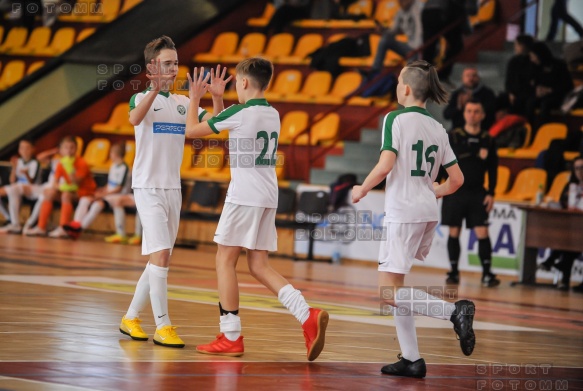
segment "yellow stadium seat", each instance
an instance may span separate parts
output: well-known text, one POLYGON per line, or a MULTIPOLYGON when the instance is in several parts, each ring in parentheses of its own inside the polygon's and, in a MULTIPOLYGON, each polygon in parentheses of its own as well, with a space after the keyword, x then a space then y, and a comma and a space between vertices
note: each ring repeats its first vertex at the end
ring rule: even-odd
POLYGON ((472 26, 476 25, 490 21, 494 18, 495 12, 496 0, 490 0, 480 5, 478 12, 478 14, 474 16, 470 16, 470 22, 472 26))
POLYGON ((4 42, 0 47, 0 53, 4 53, 9 54, 12 50, 23 47, 25 43, 28 36, 28 29, 21 27, 13 27, 8 33, 4 42))
POLYGON ((10 53, 12 55, 36 55, 38 51, 43 51, 41 50, 46 49, 49 43, 51 35, 51 29, 47 27, 36 27, 32 32, 25 46, 11 50, 10 53))
POLYGON ((76 41, 78 43, 84 40, 95 32, 96 29, 94 28, 84 28, 78 35, 76 41))
POLYGON ((108 139, 102 138, 95 138, 89 142, 83 154, 83 158, 89 166, 93 166, 100 167, 107 161, 109 156, 110 142, 108 139))
MULTIPOLYGON (((208 177, 216 174, 222 170, 224 166, 224 150, 222 145, 209 145, 197 153, 195 153, 194 148, 191 147, 191 157, 192 163, 190 167, 183 166, 184 170, 181 166, 181 177, 185 179, 194 179, 202 177, 208 177)), ((183 158, 183 165, 185 162, 183 158)))
POLYGON ((73 5, 71 13, 59 15, 59 20, 66 22, 82 22, 84 17, 90 16, 94 11, 100 10, 97 0, 77 0, 75 4, 73 5))
POLYGON ((272 61, 284 56, 288 56, 291 52, 293 47, 294 41, 294 35, 287 33, 280 33, 271 37, 263 54, 262 57, 272 60, 272 61))
POLYGON ((315 102, 317 96, 325 96, 328 92, 332 83, 332 77, 330 73, 325 71, 314 71, 308 75, 300 92, 295 94, 286 95, 286 101, 295 102, 311 103, 315 102))
POLYGON ((556 175, 549 190, 545 196, 544 201, 547 202, 560 202, 560 198, 563 190, 569 181, 570 177, 570 171, 564 171, 556 175))
POLYGON ((122 7, 120 11, 120 15, 130 10, 134 7, 142 2, 142 0, 125 0, 122 7))
POLYGON ((374 18, 375 19, 385 26, 392 26, 395 17, 397 12, 399 11, 400 7, 398 0, 383 0, 378 3, 375 11, 374 18))
POLYGON ((125 151, 124 162, 131 168, 133 165, 135 157, 136 151, 135 141, 133 140, 129 140, 125 141, 125 151))
POLYGON ((253 33, 249 33, 242 38, 240 42, 236 53, 232 55, 226 55, 223 57, 223 61, 236 63, 246 58, 255 56, 260 55, 263 51, 265 46, 266 38, 264 34, 255 32, 253 33))
MULTIPOLYGON (((496 186, 494 190, 494 196, 497 197, 505 193, 508 189, 510 178, 511 173, 509 168, 505 166, 498 166, 497 173, 497 182, 496 186)), ((488 189, 489 182, 488 173, 486 172, 485 178, 484 189, 488 189)))
POLYGON ((121 0, 106 0, 97 4, 97 7, 94 12, 90 12, 82 17, 82 22, 106 23, 110 22, 117 18, 119 11, 120 13, 121 0))
POLYGON ((76 156, 81 156, 83 150, 84 144, 84 142, 82 138, 78 136, 75 136, 76 146, 77 144, 76 156))
POLYGON ((336 29, 339 28, 374 28, 375 26, 374 21, 371 19, 373 7, 373 0, 359 0, 351 4, 348 8, 347 12, 349 15, 360 16, 364 14, 365 18, 358 20, 344 19, 327 21, 324 27, 336 29))
POLYGON ((292 54, 288 56, 282 56, 275 59, 275 62, 281 64, 308 64, 310 60, 306 57, 310 54, 315 51, 322 46, 323 42, 323 37, 319 34, 314 33, 312 34, 308 34, 302 35, 298 41, 294 50, 292 54))
POLYGON ((230 32, 223 32, 216 37, 210 50, 208 53, 200 53, 194 56, 193 60, 197 62, 219 62, 223 61, 223 57, 227 55, 233 55, 237 47, 239 39, 238 33, 230 32))
POLYGON ((267 2, 263 13, 260 17, 254 18, 250 18, 246 21, 248 26, 259 27, 263 27, 267 25, 271 19, 275 11, 275 8, 272 3, 268 2, 267 2))
POLYGON ((106 123, 95 123, 92 127, 92 131, 96 133, 106 133, 134 135, 134 128, 129 121, 129 105, 127 102, 123 102, 116 105, 111 114, 110 117, 106 123))
POLYGON ((0 25, 0 42, 2 42, 4 35, 4 27, 0 25))
POLYGON ((4 65, 0 79, 0 91, 7 89, 11 87, 17 83, 24 77, 25 71, 25 65, 24 61, 18 60, 13 60, 4 65))
POLYGON ((37 61, 29 65, 29 66, 26 74, 29 75, 33 73, 37 70, 44 66, 45 62, 46 61, 37 61))
POLYGON ((567 125, 560 123, 548 123, 541 126, 535 136, 535 139, 529 147, 513 150, 506 148, 500 148, 497 154, 501 157, 535 159, 541 151, 548 149, 549 146, 552 140, 557 139, 564 139, 567 135, 567 125))
POLYGON ((189 88, 187 76, 189 69, 187 66, 181 65, 178 68, 177 75, 173 87, 170 91, 172 93, 184 95, 189 97, 189 92, 188 88, 189 88))
POLYGON ((295 136, 301 133, 306 129, 308 124, 309 118, 308 114, 304 111, 290 111, 284 115, 281 124, 280 134, 278 142, 279 145, 291 144, 295 136))
POLYGON ((346 34, 344 33, 337 33, 329 36, 326 42, 327 45, 339 41, 344 38, 346 38, 346 34))
POLYGON ((525 202, 534 200, 537 192, 540 187, 545 188, 547 175, 543 169, 533 168, 526 168, 519 172, 510 191, 497 197, 497 201, 516 202, 525 202))
POLYGON ((53 37, 50 45, 44 48, 42 48, 33 53, 34 55, 47 56, 55 56, 59 55, 63 53, 72 47, 75 41, 75 30, 70 27, 63 27, 58 30, 53 37))
POLYGON ((343 102, 348 95, 356 90, 360 85, 362 81, 362 77, 357 71, 348 71, 350 72, 345 72, 339 75, 336 80, 332 89, 328 95, 316 97, 315 103, 326 104, 339 104, 343 102))
POLYGON ((276 153, 276 168, 275 166, 277 181, 285 180, 285 155, 283 151, 278 150, 276 153))
MULTIPOLYGON (((318 114, 314 117, 314 122, 310 129, 310 139, 311 145, 325 144, 333 141, 337 137, 340 123, 340 116, 335 112, 330 112, 323 119, 319 120, 323 116, 323 112, 318 114)), ((297 137, 296 143, 300 145, 304 145, 308 144, 308 134, 297 137)))
POLYGON ((290 94, 294 94, 298 92, 300 88, 302 80, 302 75, 300 71, 296 69, 290 69, 280 72, 272 86, 266 93, 265 91, 265 97, 269 100, 280 100, 285 99, 286 95, 290 94))

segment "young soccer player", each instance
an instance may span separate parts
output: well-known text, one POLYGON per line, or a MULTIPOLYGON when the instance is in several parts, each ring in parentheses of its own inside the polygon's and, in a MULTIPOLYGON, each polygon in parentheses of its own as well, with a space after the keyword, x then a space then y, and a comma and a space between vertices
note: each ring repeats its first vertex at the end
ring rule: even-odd
MULTIPOLYGON (((176 77, 178 69, 178 57, 173 41, 166 35, 147 43, 144 53, 150 86, 146 91, 133 95, 130 101, 130 122, 135 126, 136 152, 133 170, 132 183, 136 205, 143 226, 142 255, 149 255, 149 261, 137 284, 135 294, 127 312, 120 323, 120 331, 136 340, 148 340, 148 335, 141 329, 139 314, 150 299, 157 328, 154 337, 154 343, 162 346, 180 348, 184 347, 184 342, 177 334, 168 314, 167 281, 171 252, 176 239, 182 200, 181 193, 180 168, 183 156, 185 140, 185 126, 187 113, 201 119, 212 117, 199 107, 191 105, 187 97, 169 92, 176 77)), ((226 81, 218 77, 212 77, 210 89, 212 95, 214 112, 221 112, 224 107, 222 98, 226 81)))
POLYGON ((197 78, 197 68, 194 69, 193 80, 189 74, 191 106, 186 129, 187 137, 201 137, 229 129, 231 169, 231 179, 225 203, 215 235, 214 240, 218 245, 216 264, 218 283, 220 319, 220 333, 216 340, 206 345, 197 346, 197 351, 207 354, 241 356, 244 352, 243 337, 241 333, 241 322, 239 316, 239 296, 236 267, 239 256, 243 248, 247 249, 247 260, 251 274, 277 296, 279 300, 296 318, 302 325, 306 343, 308 361, 316 359, 324 347, 328 313, 322 310, 309 307, 300 291, 296 289, 269 265, 267 252, 277 250, 277 237, 275 225, 278 191, 275 169, 275 159, 280 128, 279 113, 265 100, 264 93, 273 75, 273 65, 267 60, 259 58, 249 58, 239 63, 236 68, 236 89, 240 104, 232 106, 209 120, 200 123, 192 111, 197 106, 207 87, 203 68, 197 78), (245 142, 251 140, 254 145, 249 152, 244 150, 245 142))
POLYGON ((20 205, 20 201, 23 195, 32 200, 37 199, 40 194, 34 186, 40 173, 40 166, 38 160, 33 157, 34 151, 34 147, 31 141, 23 138, 19 143, 18 152, 19 156, 11 160, 12 167, 9 180, 10 184, 0 188, 0 197, 8 196, 8 208, 10 224, 0 228, 0 233, 19 233, 22 229, 19 217, 20 205))
POLYGON ((385 216, 386 241, 382 242, 379 257, 379 287, 382 301, 393 307, 398 340, 402 351, 398 362, 385 366, 380 370, 385 374, 423 378, 426 374, 426 365, 419 353, 413 315, 418 314, 451 321, 460 340, 461 349, 466 356, 471 354, 476 343, 472 326, 475 307, 471 301, 461 300, 454 304, 443 301, 423 291, 403 286, 405 275, 409 273, 414 259, 423 260, 429 251, 438 219, 438 209, 436 199, 455 192, 463 183, 463 176, 448 141, 448 136, 442 125, 433 119, 426 109, 426 101, 431 100, 437 103, 445 103, 447 94, 439 82, 435 67, 424 61, 415 61, 404 67, 398 78, 397 99, 404 109, 390 112, 384 119, 382 134, 382 144, 379 162, 367 177, 362 185, 353 187, 352 199, 355 204, 386 177, 385 216), (443 165, 450 177, 441 185, 433 184, 439 169, 443 165))
POLYGON ((83 230, 87 229, 107 204, 110 204, 116 199, 129 193, 131 189, 130 176, 130 172, 129 168, 123 159, 125 154, 125 146, 119 143, 113 145, 110 150, 110 159, 112 163, 108 173, 108 178, 107 185, 96 190, 94 195, 81 197, 77 206, 73 220, 70 224, 65 225, 64 228, 68 235, 74 239, 78 238, 83 230))
POLYGON ((66 136, 61 141, 59 145, 59 153, 61 157, 56 167, 54 175, 54 186, 45 188, 43 195, 38 224, 36 227, 27 231, 27 235, 46 235, 47 226, 49 221, 53 206, 53 200, 60 198, 61 202, 60 220, 59 227, 49 233, 49 236, 55 238, 68 237, 63 227, 70 222, 73 214, 73 202, 81 197, 92 195, 95 191, 96 185, 88 166, 86 162, 80 157, 76 156, 77 146, 75 138, 71 136, 66 136))

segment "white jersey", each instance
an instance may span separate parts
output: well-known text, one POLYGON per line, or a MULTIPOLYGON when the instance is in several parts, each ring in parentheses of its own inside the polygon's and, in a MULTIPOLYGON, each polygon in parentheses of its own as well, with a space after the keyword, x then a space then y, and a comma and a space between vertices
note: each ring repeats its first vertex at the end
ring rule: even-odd
POLYGON ((432 118, 427 110, 419 107, 414 106, 399 110, 393 111, 385 116, 382 131, 382 144, 381 151, 386 150, 393 151, 397 156, 395 163, 386 180, 385 205, 385 221, 391 222, 408 223, 438 221, 438 209, 433 184, 441 166, 448 167, 457 163, 456 158, 450 146, 447 133, 441 124, 432 118))
MULTIPOLYGON (((152 104, 148 112, 139 125, 135 126, 136 150, 132 179, 132 188, 181 189, 180 171, 185 143, 185 126, 190 99, 184 96, 165 92, 159 92, 152 104)), ((149 90, 133 95, 130 101, 130 111, 137 107, 149 91, 149 90)), ((199 120, 203 117, 206 111, 199 107, 199 120)))
POLYGON ((27 162, 25 162, 23 158, 19 157, 15 168, 16 172, 16 183, 33 184, 37 182, 38 176, 40 173, 39 167, 39 163, 36 159, 32 159, 27 162), (30 178, 30 182, 27 176, 21 172, 25 169, 30 178))
POLYGON ((130 170, 125 162, 122 162, 116 165, 112 163, 108 173, 107 187, 107 191, 111 191, 116 188, 121 187, 120 194, 129 194, 131 190, 130 174, 130 170))
POLYGON ((218 133, 222 130, 229 129, 229 153, 231 178, 225 202, 241 205, 269 208, 277 208, 278 198, 278 185, 275 171, 276 155, 280 130, 280 120, 279 113, 264 99, 252 99, 245 103, 231 106, 209 120, 208 124, 214 132, 218 133))

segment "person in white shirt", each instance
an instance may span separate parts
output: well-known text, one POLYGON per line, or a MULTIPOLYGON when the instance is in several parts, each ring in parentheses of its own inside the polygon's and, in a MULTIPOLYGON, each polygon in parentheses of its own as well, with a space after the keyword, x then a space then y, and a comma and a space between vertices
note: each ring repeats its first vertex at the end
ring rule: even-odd
MULTIPOLYGON (((167 281, 171 252, 177 236, 182 199, 181 192, 180 167, 182 162, 185 140, 185 126, 188 110, 192 110, 194 115, 201 119, 211 118, 201 107, 190 105, 188 97, 169 93, 178 71, 178 57, 173 41, 166 35, 147 43, 144 53, 150 87, 146 91, 133 95, 130 101, 129 121, 135 127, 136 151, 133 170, 132 183, 136 205, 143 226, 142 247, 142 255, 149 255, 149 261, 137 284, 135 294, 127 312, 120 323, 120 331, 135 340, 147 340, 148 336, 140 326, 139 314, 150 299, 157 328, 153 339, 155 343, 162 346, 180 348, 184 347, 184 342, 177 334, 168 314, 167 281)), ((222 96, 227 81, 217 77, 211 80, 210 92, 213 96, 213 112, 220 112, 224 107, 222 96)))
POLYGON ((239 256, 243 248, 247 249, 247 260, 251 274, 277 296, 279 300, 296 318, 303 326, 308 361, 312 361, 318 357, 324 346, 326 329, 329 317, 326 311, 309 307, 300 291, 295 289, 289 282, 269 265, 268 251, 277 251, 277 235, 275 225, 275 218, 278 200, 278 188, 275 170, 277 145, 281 126, 279 114, 265 99, 264 94, 273 74, 273 66, 270 61, 260 58, 249 58, 239 63, 236 68, 236 88, 240 104, 231 106, 208 121, 200 122, 193 111, 208 88, 203 68, 198 76, 195 67, 192 79, 189 74, 191 104, 187 121, 186 132, 187 137, 201 137, 229 129, 229 150, 231 166, 231 178, 224 207, 219 221, 214 240, 218 245, 216 263, 219 295, 220 333, 212 343, 197 346, 197 352, 216 355, 239 356, 245 354, 239 313, 239 295, 236 268, 239 256))
POLYGON ((459 338, 462 352, 469 356, 474 350, 475 338, 472 326, 475 307, 471 301, 465 300, 449 303, 418 289, 405 286, 404 281, 415 259, 423 261, 429 252, 438 220, 438 208, 436 199, 455 192, 463 183, 464 178, 450 145, 446 131, 440 123, 433 119, 426 109, 427 100, 431 100, 439 104, 446 102, 447 94, 439 81, 435 67, 424 61, 414 61, 403 68, 398 78, 397 95, 398 102, 405 109, 390 112, 384 119, 382 131, 382 144, 379 161, 362 185, 352 187, 352 202, 357 203, 373 188, 386 178, 384 226, 387 239, 382 242, 379 257, 379 290, 382 303, 394 308, 394 319, 402 354, 398 354, 399 362, 384 366, 380 371, 385 374, 422 378, 426 376, 426 364, 419 354, 413 314, 418 314, 445 320, 450 319, 459 338), (434 182, 442 165, 450 177, 440 185, 434 182))

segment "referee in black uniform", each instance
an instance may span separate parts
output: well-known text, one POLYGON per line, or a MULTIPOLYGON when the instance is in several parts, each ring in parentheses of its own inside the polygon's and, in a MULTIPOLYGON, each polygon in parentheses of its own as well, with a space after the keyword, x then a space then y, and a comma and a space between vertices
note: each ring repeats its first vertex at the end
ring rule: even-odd
POLYGON ((449 226, 449 237, 447 246, 451 267, 446 283, 451 284, 459 284, 459 278, 458 264, 460 253, 460 245, 459 238, 462 221, 466 219, 466 227, 474 230, 478 240, 478 253, 483 268, 482 283, 484 287, 496 287, 500 282, 491 271, 491 262, 492 248, 488 230, 488 219, 489 213, 493 206, 493 198, 497 180, 498 155, 494 142, 486 131, 481 129, 481 123, 485 116, 484 109, 480 101, 471 98, 464 106, 464 116, 465 124, 463 128, 456 128, 449 132, 449 140, 465 178, 464 185, 454 194, 444 197, 442 207, 442 225, 449 226), (488 171, 489 183, 488 190, 484 189, 485 175, 488 171))

